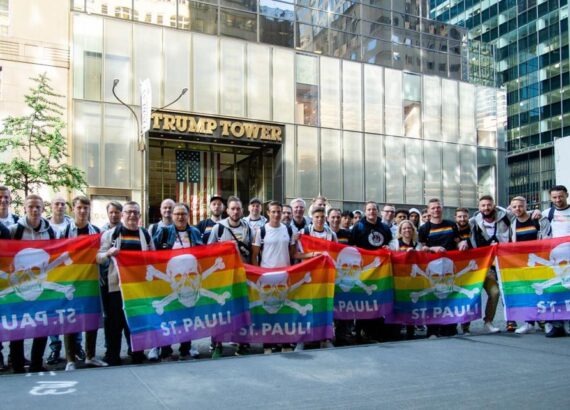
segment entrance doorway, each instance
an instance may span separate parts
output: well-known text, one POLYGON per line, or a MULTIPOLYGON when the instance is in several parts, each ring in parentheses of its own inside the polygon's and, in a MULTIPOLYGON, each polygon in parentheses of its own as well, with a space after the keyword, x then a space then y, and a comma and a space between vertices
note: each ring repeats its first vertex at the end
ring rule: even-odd
POLYGON ((250 198, 257 197, 263 201, 273 199, 274 192, 275 160, 277 148, 271 147, 245 147, 230 145, 197 143, 198 142, 150 138, 149 151, 149 187, 150 223, 160 219, 160 204, 164 198, 171 198, 178 202, 184 202, 190 206, 190 223, 194 225, 209 215, 209 201, 212 195, 220 195, 225 199, 232 195, 238 196, 242 201, 246 211, 250 198))

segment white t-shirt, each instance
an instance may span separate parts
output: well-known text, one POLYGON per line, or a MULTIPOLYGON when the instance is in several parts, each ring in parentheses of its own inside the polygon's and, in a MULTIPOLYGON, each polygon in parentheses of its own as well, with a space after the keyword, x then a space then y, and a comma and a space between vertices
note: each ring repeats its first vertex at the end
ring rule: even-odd
MULTIPOLYGON (((570 236, 570 207, 564 210, 559 210, 555 209, 552 221, 551 222, 551 229, 552 233, 551 237, 554 238, 566 236, 570 236)), ((549 217, 551 207, 542 212, 543 217, 549 217)))
MULTIPOLYGON (((265 226, 266 233, 263 242, 263 248, 261 252, 261 267, 270 268, 290 266, 290 261, 289 246, 295 244, 294 238, 290 237, 286 226, 282 224, 277 228, 271 227, 268 223, 265 226)), ((254 246, 261 247, 261 229, 257 230, 255 235, 254 246)))
POLYGON ((192 245, 189 238, 188 233, 185 229, 184 231, 177 231, 177 236, 172 248, 172 249, 176 249, 187 248, 191 247, 192 245))
POLYGON ((250 216, 243 218, 250 227, 254 232, 266 223, 267 223, 267 218, 263 217, 265 216, 260 215, 259 219, 253 220, 252 220, 250 216))
POLYGON ((69 225, 71 220, 66 217, 64 217, 63 222, 57 224, 52 221, 54 220, 50 219, 49 222, 53 229, 59 231, 61 236, 63 236, 64 235, 68 225, 69 225))

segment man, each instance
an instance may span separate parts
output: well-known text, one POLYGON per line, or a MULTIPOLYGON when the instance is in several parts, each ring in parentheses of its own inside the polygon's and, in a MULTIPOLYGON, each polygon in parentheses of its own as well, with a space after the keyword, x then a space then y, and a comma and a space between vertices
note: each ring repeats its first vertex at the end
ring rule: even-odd
POLYGON ((352 212, 348 210, 342 212, 341 217, 340 227, 341 229, 350 230, 352 226, 353 216, 354 216, 352 212))
POLYGON ((398 209, 395 211, 394 224, 395 227, 397 232, 397 227, 401 221, 402 222, 404 220, 408 220, 409 218, 409 211, 405 209, 398 209))
MULTIPOLYGON (((72 220, 66 213, 67 204, 65 199, 61 196, 57 196, 52 199, 51 204, 52 216, 49 221, 54 230, 59 231, 59 236, 67 237, 66 233, 72 221, 72 220)), ((59 336, 49 336, 49 347, 51 352, 46 361, 47 364, 54 365, 58 363, 61 357, 62 343, 59 336)), ((81 345, 82 338, 81 334, 77 334, 77 341, 78 344, 75 350, 80 360, 85 360, 85 353, 81 345)))
MULTIPOLYGON (((1 222, 0 223, 0 240, 7 240, 11 239, 10 232, 8 228, 1 222)), ((4 359, 2 352, 2 342, 0 342, 0 371, 2 371, 6 369, 4 359)))
MULTIPOLYGON (((60 234, 52 228, 47 220, 42 217, 44 209, 44 204, 43 200, 40 196, 32 194, 27 196, 24 203, 25 217, 20 218, 17 223, 10 226, 10 234, 13 240, 36 240, 57 239, 60 234)), ((46 370, 43 365, 43 356, 47 341, 47 337, 39 337, 33 339, 30 372, 38 372, 46 370)), ((24 351, 24 340, 10 342, 10 353, 12 361, 12 365, 14 373, 23 373, 25 364, 24 351)))
MULTIPOLYGON (((109 321, 108 314, 109 304, 108 275, 109 263, 100 265, 100 288, 103 311, 103 320, 105 340, 105 347, 108 347, 108 343, 107 336, 110 334, 109 329, 109 321)), ((115 227, 121 223, 121 219, 123 207, 121 203, 117 201, 111 201, 106 205, 106 209, 108 218, 108 222, 102 226, 101 231, 105 232, 115 227)), ((124 328, 124 333, 127 343, 129 356, 132 354, 130 342, 130 335, 128 328, 124 328)), ((106 352, 105 359, 109 356, 106 352)))
POLYGON ((255 230, 246 222, 246 218, 242 219, 243 213, 242 201, 237 197, 231 195, 228 199, 227 209, 228 217, 215 225, 210 234, 208 244, 225 241, 233 241, 240 253, 242 261, 249 264, 251 263, 251 245, 253 241, 255 230))
POLYGON ((313 252, 306 254, 299 254, 296 249, 296 242, 291 229, 281 223, 281 217, 282 207, 280 203, 276 201, 271 201, 268 205, 268 214, 269 220, 263 227, 256 231, 252 247, 252 265, 266 268, 270 268, 290 266, 292 259, 300 259, 315 256, 313 252))
MULTIPOLYGON (((189 224, 189 210, 185 204, 180 203, 173 205, 173 224, 158 228, 153 238, 156 249, 176 249, 187 248, 203 244, 200 232, 189 224)), ((152 361, 156 361, 160 359, 167 361, 172 359, 173 350, 171 346, 163 346, 159 348, 154 348, 150 350, 147 357, 152 361)), ((179 356, 180 360, 185 360, 191 357, 195 358, 199 357, 198 349, 192 348, 190 341, 180 343, 179 352, 179 356)))
MULTIPOLYGON (((326 218, 325 213, 325 207, 316 207, 314 204, 311 208, 311 216, 312 220, 311 224, 303 229, 302 234, 321 239, 334 242, 338 242, 335 232, 332 231, 331 228, 325 225, 326 218)), ((333 346, 330 340, 323 340, 320 344, 320 348, 331 348, 333 346)), ((304 350, 304 343, 297 343, 295 350, 297 352, 304 350)), ((311 252, 303 255, 311 255, 310 258, 321 253, 315 252, 311 252)))
MULTIPOLYGON (((280 223, 281 219, 282 205, 276 201, 271 201, 268 205, 268 222, 256 231, 254 241, 252 245, 252 265, 267 268, 273 268, 291 266, 291 259, 302 259, 307 257, 316 256, 313 252, 305 254, 297 253, 296 246, 296 242, 292 231, 292 227, 288 227, 280 223)), ((264 354, 270 354, 275 345, 264 344, 264 354)), ((281 351, 291 351, 290 347, 283 347, 281 351)), ((295 207, 292 203, 293 209, 295 213, 295 207)))
POLYGON ((304 216, 306 205, 305 201, 301 198, 295 198, 290 203, 293 213, 292 227, 294 227, 298 232, 305 228, 310 222, 310 218, 304 216))
MULTIPOLYGON (((365 249, 372 250, 387 248, 392 239, 392 233, 389 226, 381 222, 378 216, 379 211, 378 204, 372 200, 365 203, 365 217, 357 222, 352 229, 349 244, 355 246, 365 249)), ((391 325, 387 327, 384 323, 384 318, 369 320, 356 320, 356 338, 362 342, 365 342, 369 339, 380 341, 386 338, 391 339, 395 337, 396 329, 400 329, 400 326, 391 325)))
MULTIPOLYGON (((97 234, 100 232, 99 228, 93 225, 89 222, 90 216, 90 199, 84 196, 77 196, 72 200, 73 214, 74 218, 69 224, 65 231, 64 237, 71 238, 80 236, 97 234)), ((95 356, 97 335, 97 329, 85 332, 86 347, 85 360, 86 365, 92 367, 105 367, 109 365, 95 356)), ((78 334, 68 334, 64 336, 65 348, 67 362, 65 370, 71 371, 76 369, 76 360, 78 357, 78 334)))
POLYGON ((397 233, 397 227, 394 223, 395 211, 395 207, 391 205, 386 204, 383 208, 382 213, 382 222, 390 228, 392 235, 392 237, 395 237, 397 233))
MULTIPOLYGON (((122 216, 122 223, 104 233, 101 239, 101 246, 96 258, 98 264, 106 264, 110 262, 108 276, 109 298, 108 314, 109 320, 109 335, 107 336, 108 350, 107 360, 109 365, 114 366, 121 365, 122 361, 120 357, 122 333, 124 329, 128 329, 123 309, 123 301, 120 291, 118 270, 114 257, 122 250, 132 250, 139 251, 154 250, 155 246, 147 230, 139 227, 141 213, 139 203, 132 201, 127 201, 123 207, 122 216)), ((144 359, 144 352, 132 352, 132 360, 134 364, 141 364, 144 359)))
MULTIPOLYGON (((467 240, 461 241, 455 223, 451 221, 443 219, 443 209, 439 199, 434 198, 429 200, 428 207, 429 220, 419 228, 418 235, 418 240, 422 247, 421 251, 437 253, 443 253, 447 251, 468 249, 467 240)), ((452 336, 457 334, 456 324, 450 325, 431 325, 427 326, 427 334, 428 338, 436 338, 442 336, 452 336)))
MULTIPOLYGON (((471 229, 469 223, 469 213, 468 209, 464 208, 457 208, 455 211, 455 221, 459 236, 459 240, 466 240, 469 248, 471 247, 470 242, 471 233, 471 229)), ((464 335, 470 335, 470 322, 461 323, 461 327, 464 335)))
POLYGON ((417 230, 419 227, 420 223, 421 213, 418 209, 414 208, 412 208, 408 211, 409 213, 409 220, 413 223, 417 230))
MULTIPOLYGON (((471 230, 471 243, 473 247, 480 247, 487 246, 498 243, 506 243, 511 241, 511 219, 513 215, 509 213, 504 209, 495 205, 493 197, 489 195, 484 195, 479 199, 478 210, 470 220, 469 222, 471 230)), ((499 328, 493 326, 492 322, 494 318, 500 295, 497 275, 495 266, 492 266, 487 273, 484 283, 484 288, 487 293, 488 298, 485 310, 484 325, 485 330, 489 333, 496 333, 501 332, 499 328)), ((507 322, 507 331, 515 331, 516 326, 516 322, 507 322)))
POLYGON ((291 206, 284 204, 282 207, 282 216, 281 223, 282 223, 287 226, 290 226, 292 221, 292 210, 291 206))
POLYGON ((266 223, 267 223, 267 219, 262 214, 262 201, 258 198, 252 198, 249 203, 248 210, 250 214, 246 217, 244 219, 254 232, 258 229, 266 223))
POLYGON ((363 213, 362 211, 357 209, 358 210, 353 211, 352 226, 356 225, 362 218, 363 217, 363 213))
MULTIPOLYGON (((214 226, 209 237, 209 244, 226 241, 230 241, 234 242, 243 262, 251 264, 251 247, 254 237, 254 231, 248 223, 243 218, 243 209, 241 200, 238 197, 230 196, 227 203, 227 211, 228 217, 214 226)), ((214 347, 212 353, 212 358, 215 359, 223 356, 222 343, 214 340, 214 347)), ((248 354, 249 350, 249 344, 239 344, 235 354, 238 356, 248 354)))
MULTIPOLYGON (((570 236, 570 207, 568 204, 568 192, 566 187, 562 185, 556 185, 550 189, 550 199, 552 203, 551 207, 543 211, 543 215, 545 215, 550 222, 551 226, 551 234, 552 238, 570 236)), ((566 335, 562 321, 555 321, 545 323, 545 336, 550 338, 557 337, 562 337, 566 335)))
POLYGON ((209 236, 212 229, 217 223, 221 221, 224 210, 224 204, 222 196, 212 196, 210 199, 210 217, 199 222, 196 226, 200 233, 201 237, 203 243, 208 243, 209 236))
POLYGON ((330 208, 328 212, 327 217, 328 224, 332 231, 336 234, 338 242, 344 244, 348 244, 350 239, 351 234, 349 229, 342 228, 342 224, 341 222, 342 218, 342 214, 340 209, 336 208, 330 208))
POLYGON ((52 199, 51 203, 52 217, 48 220, 53 228, 59 231, 62 235, 69 226, 72 220, 72 218, 66 215, 67 205, 66 200, 61 196, 57 196, 52 199))
POLYGON ((10 227, 18 222, 19 217, 10 211, 11 199, 11 193, 9 188, 5 186, 0 186, 0 223, 3 223, 5 227, 9 229, 10 227))
MULTIPOLYGON (((551 227, 547 217, 543 217, 539 220, 531 218, 527 211, 527 203, 525 198, 520 196, 512 198, 510 205, 511 211, 515 217, 512 222, 512 227, 511 232, 512 238, 512 242, 522 242, 542 239, 551 237, 550 236, 551 227)), ((534 321, 528 321, 520 327, 515 330, 515 333, 520 334, 525 334, 534 331, 534 321)))
POLYGON ((172 214, 175 203, 172 199, 167 198, 161 202, 160 211, 161 216, 161 220, 158 222, 150 225, 148 230, 151 237, 155 235, 158 229, 163 228, 161 227, 171 226, 173 222, 172 214))
POLYGON ((424 224, 429 221, 430 218, 427 207, 424 209, 423 209, 421 213, 421 217, 420 226, 424 224))
POLYGON ((111 201, 106 205, 106 210, 108 218, 108 221, 101 229, 103 232, 113 228, 121 222, 122 206, 120 202, 116 201, 111 201))
POLYGON ((311 205, 309 208, 309 212, 312 216, 312 212, 314 208, 324 208, 326 212, 329 207, 328 200, 325 196, 319 195, 312 200, 311 205))

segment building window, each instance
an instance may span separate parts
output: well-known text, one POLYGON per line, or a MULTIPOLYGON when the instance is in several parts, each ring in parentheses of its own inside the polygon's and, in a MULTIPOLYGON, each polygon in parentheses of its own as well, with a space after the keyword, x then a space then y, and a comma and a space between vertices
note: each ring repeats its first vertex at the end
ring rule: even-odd
POLYGON ((318 126, 319 111, 318 102, 319 98, 318 75, 318 58, 305 55, 297 55, 296 90, 296 110, 295 117, 298 124, 318 126))
POLYGON ((0 35, 8 35, 9 29, 9 0, 0 0, 0 35))

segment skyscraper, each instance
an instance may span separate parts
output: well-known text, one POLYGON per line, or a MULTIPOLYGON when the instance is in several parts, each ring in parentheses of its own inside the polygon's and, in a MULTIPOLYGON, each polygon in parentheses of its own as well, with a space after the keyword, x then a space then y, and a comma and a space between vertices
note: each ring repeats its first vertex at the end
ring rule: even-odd
POLYGON ((570 75, 568 13, 568 0, 430 0, 430 15, 432 19, 457 25, 468 29, 470 39, 479 40, 495 46, 495 60, 497 67, 497 85, 505 87, 507 92, 507 150, 510 196, 524 195, 532 206, 548 204, 548 189, 555 183, 554 158, 554 139, 570 136, 570 75))

